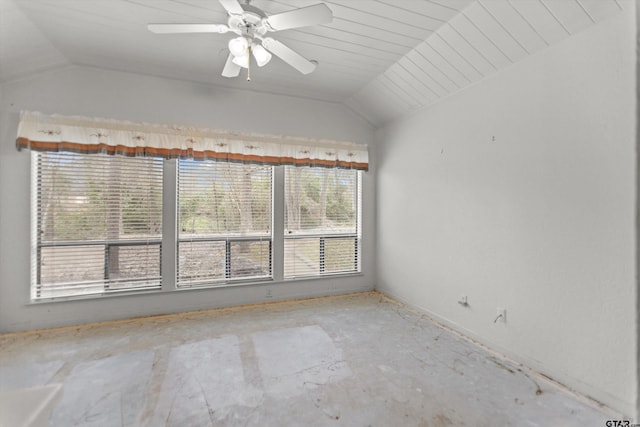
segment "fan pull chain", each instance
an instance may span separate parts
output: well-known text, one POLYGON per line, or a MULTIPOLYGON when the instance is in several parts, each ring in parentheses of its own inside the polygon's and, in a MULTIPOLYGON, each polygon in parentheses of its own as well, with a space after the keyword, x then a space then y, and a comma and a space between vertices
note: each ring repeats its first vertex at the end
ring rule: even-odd
POLYGON ((247 81, 250 82, 251 80, 251 46, 249 43, 249 46, 247 48, 247 81))

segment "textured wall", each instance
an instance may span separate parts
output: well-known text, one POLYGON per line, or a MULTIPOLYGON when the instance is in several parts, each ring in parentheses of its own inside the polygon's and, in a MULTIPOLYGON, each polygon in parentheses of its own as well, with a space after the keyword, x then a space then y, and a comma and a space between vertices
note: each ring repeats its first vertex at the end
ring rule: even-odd
POLYGON ((377 243, 378 289, 427 311, 440 320, 579 391, 632 416, 636 408, 636 281, 635 248, 636 149, 635 140, 635 8, 622 13, 508 68, 490 78, 408 118, 402 119, 380 131, 377 206, 377 243), (497 307, 507 308, 507 323, 494 323, 497 307), (456 302, 467 294, 470 306, 465 308, 456 302))
POLYGON ((133 296, 121 296, 77 301, 29 304, 30 264, 29 260, 30 218, 30 155, 28 151, 18 152, 15 148, 16 129, 20 110, 34 110, 51 114, 82 115, 117 119, 288 135, 336 139, 367 143, 373 139, 373 128, 342 106, 337 104, 225 89, 172 80, 80 67, 70 67, 41 74, 1 86, 0 115, 0 222, 0 332, 48 327, 96 321, 309 296, 369 290, 374 288, 374 187, 373 170, 365 174, 363 200, 365 213, 363 218, 364 246, 363 274, 344 278, 295 281, 213 289, 189 290, 133 296))

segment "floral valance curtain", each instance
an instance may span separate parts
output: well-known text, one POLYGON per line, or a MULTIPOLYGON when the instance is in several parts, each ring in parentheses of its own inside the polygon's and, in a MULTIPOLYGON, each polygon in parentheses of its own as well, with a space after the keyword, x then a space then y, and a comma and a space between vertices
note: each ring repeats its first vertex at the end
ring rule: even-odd
POLYGON ((24 148, 40 151, 60 151, 84 153, 104 153, 114 155, 159 157, 167 158, 213 159, 233 162, 278 165, 317 166, 364 170, 368 170, 368 151, 366 145, 348 142, 222 131, 216 130, 91 118, 41 114, 36 112, 21 112, 16 144, 19 150, 24 148))

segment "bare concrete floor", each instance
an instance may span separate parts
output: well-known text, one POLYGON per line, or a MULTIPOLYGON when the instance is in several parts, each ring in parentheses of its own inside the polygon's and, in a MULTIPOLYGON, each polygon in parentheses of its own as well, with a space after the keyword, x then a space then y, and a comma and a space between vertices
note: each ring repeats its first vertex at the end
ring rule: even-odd
POLYGON ((0 335, 0 389, 20 388, 59 382, 64 384, 64 395, 52 413, 51 426, 296 426, 601 426, 612 416, 544 380, 431 323, 428 319, 376 293, 354 295, 175 315, 22 334, 0 335))

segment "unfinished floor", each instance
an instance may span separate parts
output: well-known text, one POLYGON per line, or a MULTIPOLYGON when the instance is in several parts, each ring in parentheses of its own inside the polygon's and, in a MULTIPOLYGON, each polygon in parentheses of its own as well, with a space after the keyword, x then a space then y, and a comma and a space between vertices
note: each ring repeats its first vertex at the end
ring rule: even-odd
POLYGON ((209 425, 310 426, 567 426, 604 425, 612 414, 501 358, 432 323, 429 319, 375 292, 353 295, 192 313, 0 336, 0 389, 20 388, 59 382, 64 384, 64 394, 51 416, 52 426, 205 426, 209 425))

